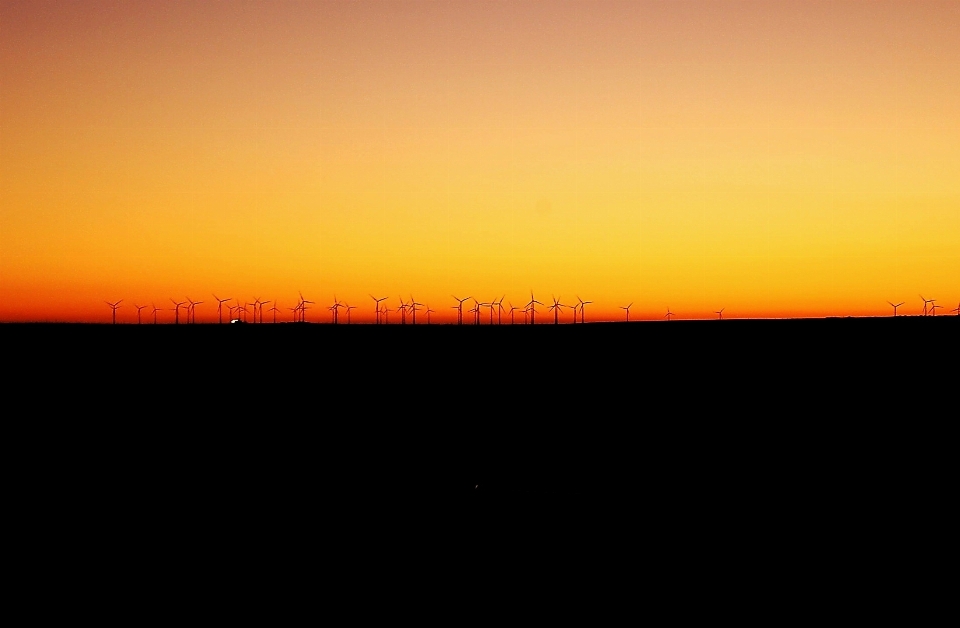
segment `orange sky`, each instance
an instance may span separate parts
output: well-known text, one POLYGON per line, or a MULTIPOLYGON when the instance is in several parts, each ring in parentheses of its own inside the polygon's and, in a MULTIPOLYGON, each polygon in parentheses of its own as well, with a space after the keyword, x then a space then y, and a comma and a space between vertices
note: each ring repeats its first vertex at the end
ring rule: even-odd
POLYGON ((679 318, 756 317, 888 314, 887 301, 905 301, 901 314, 921 311, 920 293, 951 309, 960 297, 960 2, 808 0, 383 1, 317 2, 1 2, 0 7, 0 320, 110 321, 109 301, 125 299, 117 320, 136 321, 135 303, 171 307, 170 298, 201 300, 197 320, 217 320, 213 293, 246 301, 261 297, 292 308, 299 292, 318 303, 306 319, 327 321, 334 296, 355 306, 354 321, 373 320, 372 294, 389 297, 390 308, 412 295, 435 310, 433 321, 455 320, 452 294, 521 305, 533 290, 540 301, 588 299, 587 319, 622 319, 620 306, 632 302, 631 319, 662 317, 668 306, 679 318))

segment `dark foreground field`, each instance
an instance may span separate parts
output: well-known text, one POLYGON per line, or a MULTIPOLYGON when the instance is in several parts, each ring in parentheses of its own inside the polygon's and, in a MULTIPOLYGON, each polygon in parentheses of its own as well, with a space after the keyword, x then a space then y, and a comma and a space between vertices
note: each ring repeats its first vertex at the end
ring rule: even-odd
POLYGON ((867 319, 689 321, 522 326, 224 325, 0 325, 12 390, 28 402, 8 415, 43 439, 62 473, 120 484, 123 490, 170 486, 196 498, 250 494, 289 496, 307 491, 320 495, 430 495, 477 500, 496 495, 599 495, 626 492, 660 498, 731 491, 743 497, 818 485, 834 474, 841 483, 859 483, 863 477, 917 477, 943 443, 938 435, 956 418, 957 354, 960 320, 955 317, 867 319))
POLYGON ((894 565, 936 555, 948 529, 956 474, 957 355, 960 319, 930 318, 685 322, 520 327, 254 325, 0 325, 5 362, 8 475, 10 517, 32 535, 31 547, 71 582, 84 580, 91 566, 109 565, 116 574, 149 573, 159 565, 206 592, 209 574, 250 582, 282 576, 295 593, 318 581, 296 576, 303 570, 327 573, 344 591, 373 577, 404 583, 427 552, 445 559, 433 568, 438 577, 467 570, 518 578, 548 570, 575 583, 594 574, 573 574, 568 563, 574 553, 648 574, 648 594, 681 603, 693 577, 714 587, 740 568, 756 575, 749 587, 783 588, 764 574, 813 574, 847 595, 846 565, 885 577, 904 577, 894 565))

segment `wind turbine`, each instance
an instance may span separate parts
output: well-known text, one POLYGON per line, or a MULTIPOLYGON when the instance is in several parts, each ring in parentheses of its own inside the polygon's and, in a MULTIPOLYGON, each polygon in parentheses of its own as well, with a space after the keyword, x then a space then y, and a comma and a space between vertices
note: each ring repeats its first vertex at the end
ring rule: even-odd
POLYGON ((538 304, 542 305, 544 304, 536 300, 535 300, 533 291, 531 289, 531 299, 526 306, 527 310, 530 314, 530 323, 531 325, 535 324, 535 317, 536 309, 535 305, 538 304))
POLYGON ((560 308, 565 306, 559 302, 556 297, 553 297, 553 305, 548 306, 548 310, 553 310, 555 315, 555 325, 559 324, 558 323, 558 315, 560 308))
POLYGON ((112 324, 116 324, 116 310, 120 307, 120 303, 124 300, 122 299, 114 303, 105 302, 112 310, 112 324))
POLYGON ((471 297, 474 302, 475 306, 468 311, 474 314, 474 325, 480 325, 480 319, 481 303, 474 298, 471 297))
POLYGON ((253 310, 253 323, 256 324, 257 322, 257 315, 260 303, 259 296, 252 302, 253 310))
POLYGON ((671 319, 671 318, 674 314, 671 312, 669 306, 667 309, 667 313, 666 313, 664 318, 666 318, 669 322, 671 319))
POLYGON ((430 308, 428 304, 427 306, 426 312, 427 316, 427 324, 429 325, 431 324, 431 320, 430 316, 431 312, 436 312, 430 308))
POLYGON ((960 303, 958 303, 958 307, 948 311, 953 312, 954 312, 958 315, 956 316, 960 316, 960 303))
POLYGON ((147 305, 141 306, 134 304, 134 306, 137 310, 138 321, 137 325, 141 324, 141 310, 148 306, 145 306, 147 305))
POLYGON ((411 294, 411 301, 408 306, 412 311, 413 319, 412 317, 412 322, 415 326, 416 322, 416 318, 417 306, 421 306, 424 304, 417 303, 411 294))
POLYGON ((504 310, 502 303, 503 298, 505 298, 505 294, 498 300, 493 302, 497 310, 497 323, 498 325, 502 324, 502 314, 504 310))
POLYGON ((304 299, 302 292, 298 292, 300 297, 301 301, 299 305, 300 309, 300 322, 305 322, 305 310, 308 309, 305 304, 314 304, 315 302, 304 299))
POLYGON ((347 322, 348 326, 351 322, 351 315, 350 311, 356 308, 356 306, 352 306, 348 304, 345 302, 342 306, 346 308, 347 312, 348 321, 347 322))
POLYGON ((722 310, 714 312, 718 314, 718 320, 722 320, 722 314, 725 309, 726 308, 722 308, 720 309, 722 310))
POLYGON ((201 301, 194 302, 187 298, 190 304, 188 308, 188 323, 191 323, 191 314, 192 316, 192 322, 195 324, 195 306, 204 303, 201 301))
POLYGON ((493 316, 496 305, 496 301, 492 301, 488 303, 482 303, 481 305, 489 308, 490 316, 490 325, 493 325, 493 316))
POLYGON ((403 303, 402 297, 399 297, 400 305, 398 309, 401 314, 401 325, 405 324, 406 320, 406 311, 408 306, 404 301, 403 303))
POLYGON ((270 308, 267 310, 273 312, 273 322, 275 325, 276 321, 276 318, 278 310, 279 310, 277 301, 274 301, 274 305, 270 308))
POLYGON ((155 306, 155 304, 151 304, 153 309, 152 313, 153 313, 154 320, 154 324, 157 324, 157 311, 160 309, 155 306))
POLYGON ((246 315, 249 311, 246 306, 248 304, 244 303, 242 306, 237 298, 237 305, 233 308, 237 310, 237 320, 241 320, 241 312, 244 314, 242 319, 245 324, 246 320, 246 315))
MULTIPOLYGON (((263 306, 270 303, 272 301, 266 300, 268 301, 262 301, 259 303, 260 319, 260 323, 262 324, 263 313, 262 312, 263 306)), ((268 311, 270 311, 269 308, 268 311)))
POLYGON ((374 297, 371 293, 370 297, 375 301, 376 313, 375 320, 376 324, 380 324, 380 316, 381 312, 380 307, 380 302, 385 300, 389 297, 378 298, 374 297))
POLYGON ((335 296, 333 305, 328 308, 332 311, 333 315, 333 323, 338 325, 338 318, 339 308, 344 306, 339 301, 336 296, 335 296))
POLYGON ((581 323, 584 323, 584 315, 585 305, 593 302, 589 301, 584 301, 579 298, 579 296, 577 296, 578 301, 580 301, 581 321, 581 323))
POLYGON ((458 311, 458 325, 462 325, 462 308, 463 302, 472 298, 471 296, 461 299, 453 295, 451 295, 454 299, 458 301, 458 305, 454 306, 458 311))
POLYGON ((925 298, 921 295, 919 295, 920 297, 924 302, 923 316, 927 316, 928 311, 927 308, 928 303, 936 302, 934 298, 929 300, 925 298))
POLYGON ((577 305, 576 303, 571 306, 567 306, 572 309, 573 313, 573 323, 576 324, 577 322, 577 313, 578 303, 577 305))
POLYGON ((175 324, 179 324, 179 307, 183 306, 187 302, 179 302, 179 303, 175 301, 171 298, 171 302, 174 303, 175 307, 175 324))
POLYGON ((509 313, 511 321, 511 325, 515 324, 514 323, 514 311, 521 308, 515 307, 517 306, 512 306, 512 302, 507 302, 510 306, 509 313))
POLYGON ((221 299, 214 294, 213 293, 214 298, 218 301, 218 318, 219 324, 222 324, 222 305, 233 298, 221 299))
POLYGON ((888 301, 888 304, 892 306, 894 311, 894 312, 893 316, 896 317, 897 315, 897 308, 905 303, 901 302, 897 304, 893 304, 893 303, 888 301))
POLYGON ((619 305, 620 309, 624 309, 626 312, 626 322, 629 322, 629 311, 632 306, 632 302, 626 306, 620 306, 619 305))
POLYGON ((943 306, 937 305, 935 301, 937 300, 931 300, 932 304, 933 303, 931 306, 931 315, 934 316, 936 315, 935 312, 939 307, 941 310, 943 306))

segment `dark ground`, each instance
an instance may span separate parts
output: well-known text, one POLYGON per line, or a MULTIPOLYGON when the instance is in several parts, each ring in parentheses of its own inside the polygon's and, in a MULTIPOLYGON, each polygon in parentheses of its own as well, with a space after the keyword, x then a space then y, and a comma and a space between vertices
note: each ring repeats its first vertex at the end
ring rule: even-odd
MULTIPOLYGON (((959 318, 685 321, 526 327, 262 325, 0 325, 6 376, 7 518, 27 533, 10 537, 29 552, 38 581, 87 582, 92 570, 110 569, 111 588, 135 599, 146 590, 131 573, 169 581, 179 601, 188 589, 207 600, 213 576, 259 598, 272 581, 291 599, 311 599, 325 574, 327 594, 408 581, 428 555, 432 578, 454 589, 466 586, 448 574, 487 573, 488 594, 523 595, 533 574, 563 583, 576 596, 585 581, 606 577, 608 596, 632 600, 638 582, 642 598, 671 612, 701 607, 686 594, 693 589, 712 595, 705 612, 761 610, 755 600, 788 598, 779 611, 850 597, 855 582, 872 582, 900 597, 908 582, 923 582, 924 595, 943 596, 943 579, 925 577, 954 526, 959 318), (574 555, 603 568, 588 573, 572 569, 574 555)), ((855 598, 875 608, 887 608, 886 599, 855 598)), ((548 608, 567 608, 559 597, 548 608)))
POLYGON ((213 493, 225 488, 226 477, 246 477, 250 486, 280 493, 314 487, 322 491, 453 495, 508 494, 595 494, 680 485, 696 492, 722 484, 760 491, 836 470, 853 482, 857 466, 884 462, 874 473, 893 473, 899 459, 919 464, 944 424, 955 419, 959 319, 952 317, 858 319, 688 321, 524 326, 218 325, 0 325, 15 396, 23 395, 29 403, 8 415, 61 451, 68 474, 99 473, 105 481, 183 482, 213 493))

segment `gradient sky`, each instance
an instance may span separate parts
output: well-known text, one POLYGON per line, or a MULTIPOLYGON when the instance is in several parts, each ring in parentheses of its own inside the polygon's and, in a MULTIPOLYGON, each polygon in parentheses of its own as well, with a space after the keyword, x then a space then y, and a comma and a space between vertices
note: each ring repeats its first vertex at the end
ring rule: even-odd
POLYGON ((0 0, 0 320, 110 321, 106 300, 125 299, 117 320, 136 321, 135 303, 171 308, 170 298, 202 300, 197 320, 216 320, 213 296, 277 300, 282 309, 295 305, 298 291, 317 303, 307 320, 327 321, 334 296, 355 306, 354 320, 373 320, 372 292, 393 307, 411 295, 436 310, 434 321, 455 319, 451 294, 520 305, 529 299, 592 300, 587 319, 622 319, 620 306, 632 302, 631 319, 662 317, 668 307, 680 318, 737 317, 889 314, 888 301, 906 301, 901 314, 921 311, 920 293, 951 309, 960 301, 960 1, 773 0, 495 1, 50 2, 0 0))

